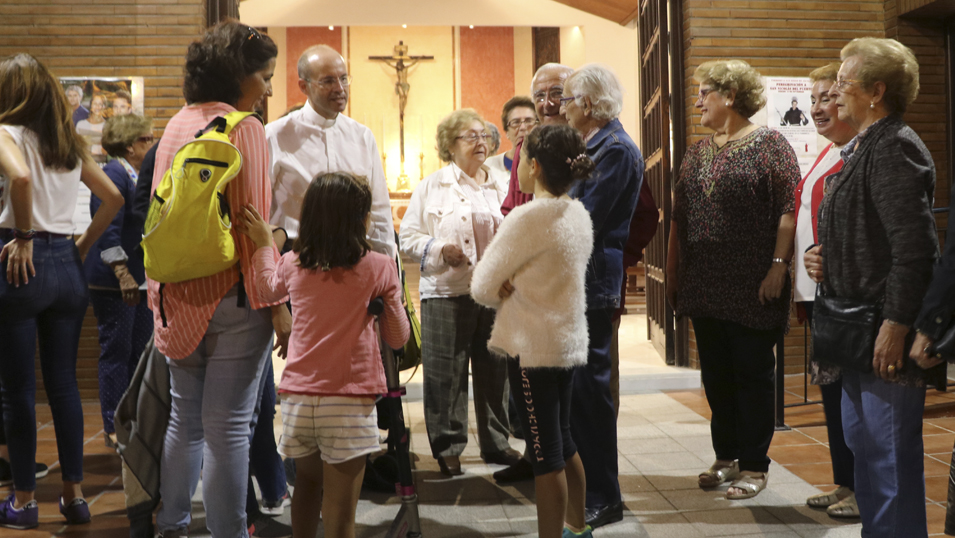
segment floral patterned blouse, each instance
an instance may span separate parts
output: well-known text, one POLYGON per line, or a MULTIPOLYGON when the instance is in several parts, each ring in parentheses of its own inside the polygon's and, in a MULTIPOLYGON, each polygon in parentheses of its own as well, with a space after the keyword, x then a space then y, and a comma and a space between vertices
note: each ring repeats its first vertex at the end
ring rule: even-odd
POLYGON ((710 317, 738 323, 751 328, 763 330, 788 326, 791 283, 788 279, 779 299, 761 306, 758 296, 759 288, 772 264, 780 217, 795 208, 794 193, 801 176, 795 153, 783 135, 776 131, 761 127, 742 138, 718 147, 711 136, 693 145, 687 150, 674 191, 673 219, 678 227, 680 246, 678 314, 693 317, 710 317))

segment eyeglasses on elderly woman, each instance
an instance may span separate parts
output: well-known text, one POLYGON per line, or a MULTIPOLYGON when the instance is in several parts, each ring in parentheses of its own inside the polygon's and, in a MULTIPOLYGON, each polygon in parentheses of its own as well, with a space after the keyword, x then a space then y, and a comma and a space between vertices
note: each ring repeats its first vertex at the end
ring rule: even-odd
POLYGON ((462 140, 469 144, 475 144, 479 140, 486 143, 490 135, 486 132, 477 133, 472 131, 459 136, 455 137, 456 140, 462 140))

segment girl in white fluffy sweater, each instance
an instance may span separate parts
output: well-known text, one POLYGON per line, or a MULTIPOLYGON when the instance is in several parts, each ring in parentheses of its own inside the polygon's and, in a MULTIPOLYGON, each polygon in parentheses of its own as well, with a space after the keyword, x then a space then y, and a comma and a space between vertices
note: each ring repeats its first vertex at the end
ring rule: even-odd
POLYGON ((545 538, 592 536, 586 524, 584 510, 586 486, 583 467, 570 434, 569 418, 574 368, 587 363, 588 336, 586 319, 585 272, 593 245, 592 221, 584 205, 566 195, 573 181, 587 178, 595 167, 578 132, 569 126, 543 126, 528 134, 522 147, 518 170, 521 192, 534 193, 534 200, 513 210, 504 221, 474 271, 471 283, 471 294, 476 302, 498 310, 488 347, 494 353, 508 356, 510 385, 516 401, 535 475, 539 536, 545 538))

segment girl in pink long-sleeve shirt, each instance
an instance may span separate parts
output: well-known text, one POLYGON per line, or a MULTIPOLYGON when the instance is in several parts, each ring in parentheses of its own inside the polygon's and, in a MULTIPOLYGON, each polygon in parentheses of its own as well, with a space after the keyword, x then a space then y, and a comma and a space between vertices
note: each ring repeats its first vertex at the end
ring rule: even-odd
POLYGON ((409 323, 401 301, 401 290, 395 261, 371 250, 366 238, 371 206, 371 192, 366 180, 349 174, 335 172, 316 176, 304 196, 300 233, 291 250, 275 266, 271 230, 253 206, 247 206, 236 223, 239 230, 251 237, 257 248, 254 257, 260 301, 289 296, 292 304, 293 320, 286 367, 281 380, 283 431, 278 452, 296 460, 296 489, 292 504, 292 524, 294 536, 316 536, 320 513, 313 508, 321 501, 326 536, 354 538, 354 519, 365 463, 365 455, 379 450, 375 397, 386 390, 385 377, 372 317, 367 312, 368 304, 377 297, 383 297, 385 309, 379 320, 384 340, 393 348, 403 347, 409 336, 409 323))

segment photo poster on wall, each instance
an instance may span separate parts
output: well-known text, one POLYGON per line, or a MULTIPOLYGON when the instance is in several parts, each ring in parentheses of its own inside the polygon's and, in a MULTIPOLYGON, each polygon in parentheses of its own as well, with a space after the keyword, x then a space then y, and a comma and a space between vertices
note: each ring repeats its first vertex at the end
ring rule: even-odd
POLYGON ((783 134, 795 151, 803 178, 809 172, 818 155, 819 149, 828 142, 817 134, 810 112, 812 101, 811 97, 812 83, 808 77, 764 77, 763 82, 766 101, 764 125, 783 134))
MULTIPOLYGON (((60 81, 72 111, 74 124, 79 134, 88 140, 94 160, 102 166, 109 160, 100 143, 105 122, 112 116, 133 113, 144 114, 144 84, 143 77, 60 77, 60 81)), ((82 234, 91 222, 89 205, 91 193, 87 187, 80 183, 74 219, 75 234, 82 234)))

